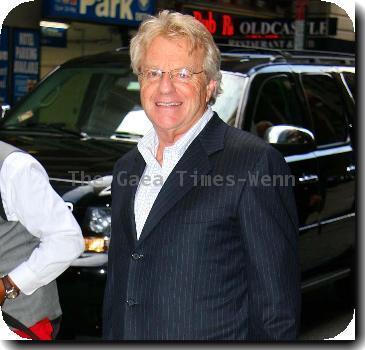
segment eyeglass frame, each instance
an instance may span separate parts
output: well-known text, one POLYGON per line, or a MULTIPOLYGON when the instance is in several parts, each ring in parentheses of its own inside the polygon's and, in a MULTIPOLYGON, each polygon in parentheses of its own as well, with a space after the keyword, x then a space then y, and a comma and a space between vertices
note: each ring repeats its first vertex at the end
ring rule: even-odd
MULTIPOLYGON (((152 80, 153 81, 161 81, 163 74, 168 73, 169 77, 172 82, 176 82, 175 78, 172 74, 173 72, 177 72, 177 73, 185 69, 186 70, 192 75, 186 82, 181 81, 179 82, 185 83, 189 83, 192 79, 193 75, 194 75, 202 73, 206 71, 204 70, 199 71, 201 72, 195 72, 191 69, 187 67, 183 67, 181 68, 173 69, 169 71, 164 71, 160 69, 156 68, 149 68, 145 70, 160 72, 161 74, 156 80, 152 80)), ((145 79, 145 72, 141 72, 137 74, 139 75, 137 76, 141 77, 141 80, 145 79)), ((151 81, 151 80, 147 80, 147 81, 151 81)))

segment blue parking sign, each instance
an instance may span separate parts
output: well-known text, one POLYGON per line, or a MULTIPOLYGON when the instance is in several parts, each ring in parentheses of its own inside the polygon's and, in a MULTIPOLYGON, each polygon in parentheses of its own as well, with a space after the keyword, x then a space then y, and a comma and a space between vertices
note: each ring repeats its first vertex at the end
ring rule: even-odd
POLYGON ((13 64, 13 101, 15 102, 32 90, 34 86, 37 82, 39 77, 39 49, 40 39, 39 32, 37 31, 22 29, 16 29, 14 32, 14 41, 13 64))
POLYGON ((5 104, 9 103, 7 94, 8 82, 8 62, 9 40, 9 36, 8 29, 4 27, 1 28, 0 41, 0 104, 5 104))

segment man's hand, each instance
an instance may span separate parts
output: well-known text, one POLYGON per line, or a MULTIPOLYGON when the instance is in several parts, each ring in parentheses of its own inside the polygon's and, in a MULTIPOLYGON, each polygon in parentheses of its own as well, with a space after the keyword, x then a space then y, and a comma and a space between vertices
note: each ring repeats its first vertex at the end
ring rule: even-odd
POLYGON ((0 279, 0 306, 2 306, 5 300, 5 289, 2 279, 0 279))

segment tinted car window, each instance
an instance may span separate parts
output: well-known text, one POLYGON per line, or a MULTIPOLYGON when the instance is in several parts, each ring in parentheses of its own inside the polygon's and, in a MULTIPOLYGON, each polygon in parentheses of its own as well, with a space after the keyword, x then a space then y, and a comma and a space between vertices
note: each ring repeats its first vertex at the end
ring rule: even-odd
POLYGON ((92 136, 111 136, 130 110, 141 110, 139 95, 139 86, 136 76, 127 69, 93 68, 68 68, 57 71, 48 78, 21 103, 12 110, 2 126, 6 128, 36 127, 45 126, 50 124, 67 127, 72 130, 85 132, 92 136))
MULTIPOLYGON (((92 137, 107 137, 117 138, 121 136, 144 135, 152 126, 140 104, 140 86, 137 78, 129 68, 98 68, 87 67, 83 68, 67 68, 61 69, 52 74, 23 101, 10 112, 1 126, 5 128, 37 128, 43 130, 52 130, 62 128, 66 128, 72 131, 83 132, 92 137)), ((229 124, 234 125, 241 94, 239 92, 243 91, 247 78, 227 72, 222 72, 222 83, 223 93, 219 95, 216 102, 211 108, 225 121, 229 124)))
POLYGON ((304 90, 313 119, 316 141, 318 145, 322 145, 346 141, 347 137, 347 129, 345 104, 342 98, 341 92, 333 78, 328 75, 308 75, 302 75, 302 79, 304 90))
MULTIPOLYGON (((84 102, 84 111, 83 115, 80 119, 80 128, 90 134, 95 135, 99 134, 107 136, 113 134, 117 130, 122 133, 130 133, 130 130, 123 130, 120 126, 124 119, 129 117, 129 113, 133 111, 138 111, 142 118, 147 119, 141 108, 139 93, 140 87, 137 77, 129 71, 117 70, 118 71, 109 70, 105 72, 95 73, 92 78, 89 89, 84 102)), ((143 131, 139 131, 137 126, 134 130, 137 135, 142 135, 143 131)), ((147 129, 151 127, 150 123, 147 129)))
POLYGON ((215 103, 211 108, 228 124, 234 127, 238 107, 241 98, 241 94, 248 79, 239 75, 236 75, 229 72, 222 72, 222 86, 223 93, 219 95, 215 103))
POLYGON ((293 86, 287 75, 280 75, 265 79, 258 90, 258 94, 255 101, 253 113, 253 122, 251 128, 251 132, 261 137, 263 137, 267 128, 271 126, 284 124, 301 126, 303 123, 303 109, 293 86))
POLYGON ((356 94, 356 85, 355 74, 353 73, 348 72, 344 72, 343 75, 346 83, 349 88, 352 95, 355 100, 356 94))

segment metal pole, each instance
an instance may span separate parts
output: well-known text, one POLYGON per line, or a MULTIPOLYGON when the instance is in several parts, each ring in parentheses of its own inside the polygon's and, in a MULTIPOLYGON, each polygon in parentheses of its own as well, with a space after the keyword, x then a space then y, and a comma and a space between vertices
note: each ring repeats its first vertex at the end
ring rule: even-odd
POLYGON ((308 0, 296 0, 295 22, 295 27, 294 46, 295 50, 302 50, 304 49, 305 29, 305 17, 306 7, 308 3, 308 0))

